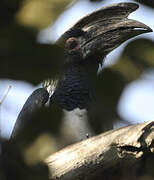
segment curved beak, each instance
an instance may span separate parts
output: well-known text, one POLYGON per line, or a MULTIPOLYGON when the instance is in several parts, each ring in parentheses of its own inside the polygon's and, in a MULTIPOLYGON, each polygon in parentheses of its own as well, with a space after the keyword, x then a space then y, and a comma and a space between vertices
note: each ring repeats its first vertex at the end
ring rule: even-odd
POLYGON ((101 8, 87 15, 77 22, 71 29, 79 29, 84 32, 83 34, 79 36, 80 43, 83 59, 85 59, 89 57, 89 56, 96 55, 100 57, 104 57, 110 52, 121 44, 125 41, 131 38, 143 33, 152 32, 152 29, 146 25, 142 23, 135 20, 128 19, 128 15, 139 7, 137 4, 133 3, 117 3, 119 4, 115 4, 102 8, 101 8))

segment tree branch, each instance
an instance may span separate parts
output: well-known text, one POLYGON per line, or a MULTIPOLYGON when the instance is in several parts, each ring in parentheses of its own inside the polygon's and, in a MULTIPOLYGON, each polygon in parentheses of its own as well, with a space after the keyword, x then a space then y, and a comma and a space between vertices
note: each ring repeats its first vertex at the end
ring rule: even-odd
MULTIPOLYGON (((52 155, 45 160, 49 168, 50 174, 50 179, 61 179, 65 180, 74 179, 106 179, 111 179, 126 180, 131 178, 134 180, 136 180, 138 176, 141 176, 143 171, 140 174, 139 172, 142 167, 142 165, 145 166, 145 163, 141 163, 146 160, 153 155, 154 151, 154 121, 150 121, 141 124, 129 126, 113 130, 85 140, 67 147, 56 153, 52 155)), ((154 165, 154 158, 153 163, 154 165)))

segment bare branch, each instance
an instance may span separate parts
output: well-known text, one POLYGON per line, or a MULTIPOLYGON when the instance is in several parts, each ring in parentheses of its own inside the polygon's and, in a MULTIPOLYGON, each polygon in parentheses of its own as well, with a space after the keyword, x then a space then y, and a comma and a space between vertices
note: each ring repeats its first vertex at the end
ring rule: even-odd
POLYGON ((108 179, 112 179, 125 180, 133 178, 133 180, 136 180, 137 175, 138 165, 142 165, 141 161, 147 154, 153 155, 154 151, 154 146, 153 142, 154 138, 154 121, 150 121, 142 124, 134 125, 129 126, 113 130, 85 140, 75 144, 67 147, 56 153, 52 155, 45 160, 49 168, 50 172, 50 179, 61 179, 65 180, 74 179, 108 179))

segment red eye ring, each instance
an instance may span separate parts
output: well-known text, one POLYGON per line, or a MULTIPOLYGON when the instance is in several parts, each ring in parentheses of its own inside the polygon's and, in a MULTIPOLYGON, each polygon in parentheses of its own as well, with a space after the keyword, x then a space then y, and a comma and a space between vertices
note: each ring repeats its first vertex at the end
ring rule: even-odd
POLYGON ((80 48, 80 44, 78 39, 74 37, 69 38, 66 42, 65 47, 66 50, 71 51, 75 51, 79 49, 80 48))

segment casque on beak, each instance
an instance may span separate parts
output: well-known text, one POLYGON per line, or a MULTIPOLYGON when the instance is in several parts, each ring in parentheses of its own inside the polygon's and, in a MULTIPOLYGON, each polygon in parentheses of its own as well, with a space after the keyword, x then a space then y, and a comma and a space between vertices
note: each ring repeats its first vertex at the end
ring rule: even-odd
MULTIPOLYGON (((103 58, 104 57, 110 52, 121 44, 125 41, 131 38, 143 33, 152 32, 152 29, 146 25, 138 21, 130 19, 128 19, 128 15, 134 11, 139 8, 138 4, 132 3, 117 3, 119 4, 115 4, 105 7, 101 8, 87 15, 78 21, 69 31, 72 30, 81 30, 81 35, 79 35, 80 45, 82 53, 82 58, 85 59, 91 56, 95 55, 103 58)), ((61 39, 65 39, 66 32, 62 37, 61 39)))

